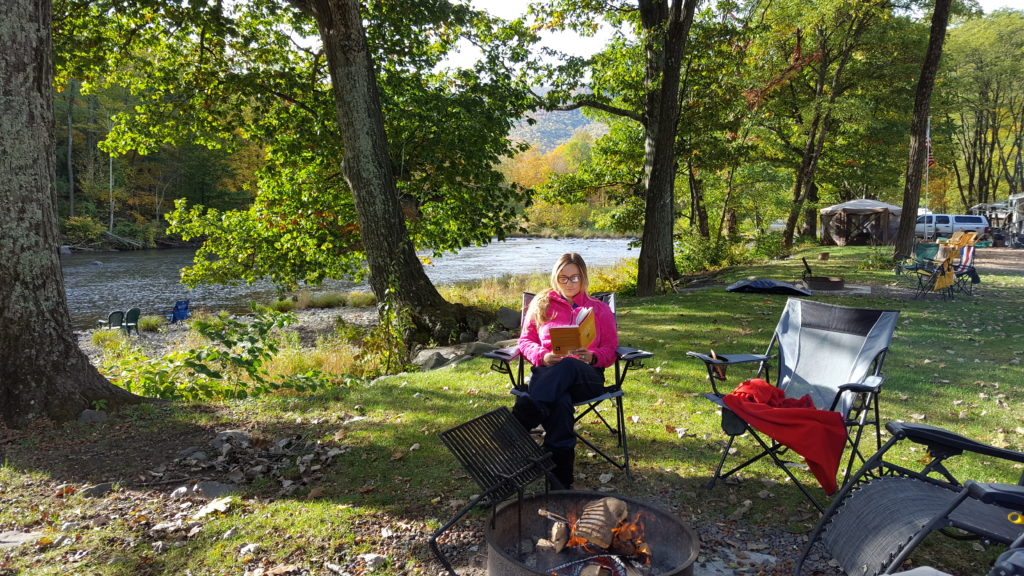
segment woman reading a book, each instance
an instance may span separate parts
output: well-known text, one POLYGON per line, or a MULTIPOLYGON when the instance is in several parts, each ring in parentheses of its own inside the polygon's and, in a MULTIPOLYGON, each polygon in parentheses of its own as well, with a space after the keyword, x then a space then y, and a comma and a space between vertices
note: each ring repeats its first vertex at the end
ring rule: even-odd
POLYGON ((604 368, 615 363, 618 341, 614 314, 605 303, 587 295, 588 280, 586 263, 578 253, 562 254, 554 265, 550 278, 551 289, 540 294, 532 300, 524 320, 518 344, 520 353, 533 365, 528 396, 518 396, 513 411, 514 416, 529 430, 541 424, 545 431, 544 448, 551 453, 555 464, 554 475, 567 490, 573 482, 576 437, 574 433, 574 403, 594 398, 604 392, 604 368), (578 348, 568 350, 561 340, 565 331, 582 333, 582 343, 577 343, 578 348), (581 325, 581 329, 561 329, 581 325))

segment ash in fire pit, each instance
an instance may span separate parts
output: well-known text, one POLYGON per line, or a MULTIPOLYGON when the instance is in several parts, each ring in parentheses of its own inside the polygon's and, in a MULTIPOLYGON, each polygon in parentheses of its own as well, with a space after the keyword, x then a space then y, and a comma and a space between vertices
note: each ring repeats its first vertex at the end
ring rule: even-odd
POLYGON ((677 574, 690 574, 699 549, 699 542, 691 528, 670 514, 654 507, 622 496, 611 497, 595 492, 565 491, 525 498, 520 509, 518 502, 510 502, 497 511, 494 525, 487 528, 489 576, 523 576, 533 574, 555 576, 673 576, 677 574))

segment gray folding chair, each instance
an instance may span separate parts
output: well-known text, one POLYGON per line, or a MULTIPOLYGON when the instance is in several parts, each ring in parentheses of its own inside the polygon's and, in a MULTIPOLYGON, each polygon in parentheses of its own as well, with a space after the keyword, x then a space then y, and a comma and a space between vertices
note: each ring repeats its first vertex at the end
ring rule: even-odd
POLYGON ((757 376, 770 381, 770 363, 777 360, 776 386, 784 392, 786 398, 799 398, 808 394, 817 409, 838 412, 843 418, 847 432, 847 445, 850 451, 840 486, 850 474, 855 461, 866 461, 859 445, 866 428, 874 427, 875 451, 882 446, 879 425, 878 395, 884 381, 880 371, 899 316, 899 311, 852 308, 793 298, 789 298, 765 354, 726 354, 714 357, 705 353, 687 352, 688 356, 702 360, 705 364, 714 393, 704 395, 722 408, 722 430, 730 437, 708 487, 712 488, 718 479, 727 477, 767 456, 776 463, 819 510, 825 509, 793 473, 784 457, 788 447, 762 435, 725 405, 718 383, 726 379, 727 367, 734 364, 760 363, 757 376), (727 472, 721 472, 737 436, 748 434, 762 447, 760 452, 727 472))

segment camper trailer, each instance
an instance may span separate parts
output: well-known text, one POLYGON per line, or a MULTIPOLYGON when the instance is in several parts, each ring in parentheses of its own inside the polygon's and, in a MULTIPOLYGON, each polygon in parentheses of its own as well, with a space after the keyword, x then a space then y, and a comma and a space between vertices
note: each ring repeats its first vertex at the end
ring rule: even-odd
POLYGON ((1019 193, 1011 196, 1007 202, 1007 217, 1005 226, 1007 241, 1007 245, 1017 248, 1024 248, 1024 193, 1019 193))

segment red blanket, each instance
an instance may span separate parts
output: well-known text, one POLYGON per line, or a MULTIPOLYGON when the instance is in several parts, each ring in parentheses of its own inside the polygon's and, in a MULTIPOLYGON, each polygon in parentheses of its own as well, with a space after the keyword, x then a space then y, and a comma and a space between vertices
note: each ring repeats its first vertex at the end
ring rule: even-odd
POLYGON ((760 431, 804 457, 809 468, 827 494, 833 494, 837 488, 836 475, 845 446, 846 434, 843 417, 838 412, 816 409, 808 395, 798 399, 785 398, 783 391, 761 379, 753 379, 741 383, 734 391, 723 398, 725 404, 751 426, 760 431))

